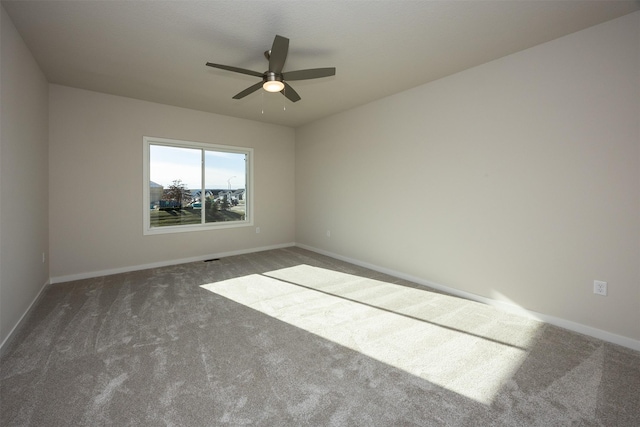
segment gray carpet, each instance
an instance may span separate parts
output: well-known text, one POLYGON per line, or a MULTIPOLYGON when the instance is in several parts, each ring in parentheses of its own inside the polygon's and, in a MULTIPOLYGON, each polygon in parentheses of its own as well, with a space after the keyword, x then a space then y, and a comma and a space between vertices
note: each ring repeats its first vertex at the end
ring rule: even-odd
POLYGON ((215 426, 220 425, 305 426, 640 426, 640 353, 445 294, 297 248, 290 248, 116 275, 49 286, 3 354, 0 367, 0 426, 215 426))

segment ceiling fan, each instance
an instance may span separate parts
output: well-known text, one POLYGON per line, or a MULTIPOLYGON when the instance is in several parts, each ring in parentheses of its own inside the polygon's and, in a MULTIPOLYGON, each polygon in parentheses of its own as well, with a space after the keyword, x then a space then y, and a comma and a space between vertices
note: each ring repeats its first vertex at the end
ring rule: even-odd
POLYGON ((335 67, 299 70, 284 73, 282 70, 287 57, 289 44, 289 39, 278 35, 276 35, 270 50, 263 52, 269 63, 269 69, 263 73, 236 67, 207 62, 206 65, 212 67, 262 78, 262 81, 255 84, 235 95, 232 99, 240 99, 262 88, 269 92, 280 92, 288 99, 293 102, 297 102, 301 99, 297 92, 286 81, 306 80, 332 76, 336 73, 335 67))

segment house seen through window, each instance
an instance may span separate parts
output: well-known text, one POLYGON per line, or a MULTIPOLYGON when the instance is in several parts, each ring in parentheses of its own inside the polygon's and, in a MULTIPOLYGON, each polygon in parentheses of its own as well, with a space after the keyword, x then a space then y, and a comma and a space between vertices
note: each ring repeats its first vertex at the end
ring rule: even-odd
POLYGON ((177 232, 251 225, 251 196, 250 192, 252 149, 248 148, 144 137, 145 159, 144 197, 145 215, 145 234, 177 232))

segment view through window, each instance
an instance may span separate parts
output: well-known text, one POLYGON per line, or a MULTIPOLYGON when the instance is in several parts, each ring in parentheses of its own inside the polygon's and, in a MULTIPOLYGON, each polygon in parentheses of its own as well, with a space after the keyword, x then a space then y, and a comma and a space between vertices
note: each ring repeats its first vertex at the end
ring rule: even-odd
POLYGON ((251 205, 248 185, 251 175, 250 165, 252 150, 247 148, 162 139, 145 137, 145 212, 145 234, 187 231, 206 228, 251 225, 250 214, 251 205))

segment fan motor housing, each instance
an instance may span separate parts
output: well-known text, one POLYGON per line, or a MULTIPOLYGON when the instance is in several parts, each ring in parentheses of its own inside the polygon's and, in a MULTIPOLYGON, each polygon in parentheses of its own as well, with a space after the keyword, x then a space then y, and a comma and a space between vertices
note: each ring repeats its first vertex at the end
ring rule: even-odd
POLYGON ((263 80, 264 82, 273 81, 278 81, 282 82, 283 78, 282 74, 274 73, 276 72, 266 71, 263 76, 263 80))

